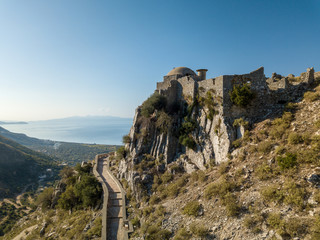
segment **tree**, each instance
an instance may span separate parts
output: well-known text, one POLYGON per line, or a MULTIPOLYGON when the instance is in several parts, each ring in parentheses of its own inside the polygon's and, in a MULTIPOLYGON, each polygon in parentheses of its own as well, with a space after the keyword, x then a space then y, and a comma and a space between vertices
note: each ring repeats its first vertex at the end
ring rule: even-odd
POLYGON ((249 84, 247 83, 239 85, 234 85, 233 88, 233 90, 229 92, 229 93, 232 103, 238 106, 242 107, 246 107, 251 101, 254 97, 254 94, 251 89, 249 84))

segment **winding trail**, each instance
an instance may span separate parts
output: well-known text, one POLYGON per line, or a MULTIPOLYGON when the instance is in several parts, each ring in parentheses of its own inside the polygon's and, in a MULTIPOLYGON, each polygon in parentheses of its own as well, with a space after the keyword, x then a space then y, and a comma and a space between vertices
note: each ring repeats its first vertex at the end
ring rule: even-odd
POLYGON ((102 240, 128 240, 128 232, 132 232, 132 226, 127 219, 126 214, 125 198, 125 194, 124 190, 118 180, 114 177, 109 168, 109 156, 106 154, 96 155, 94 173, 99 181, 102 183, 104 194, 103 212, 102 229, 102 240))

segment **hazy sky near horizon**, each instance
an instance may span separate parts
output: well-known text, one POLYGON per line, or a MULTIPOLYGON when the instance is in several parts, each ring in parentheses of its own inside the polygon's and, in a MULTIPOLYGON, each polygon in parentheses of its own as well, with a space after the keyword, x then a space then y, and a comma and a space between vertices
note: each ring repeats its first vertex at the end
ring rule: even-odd
POLYGON ((314 0, 305 1, 293 0, 199 0, 195 1, 181 0, 164 0, 160 1, 140 0, 120 0, 116 1, 98 0, 46 0, 0 0, 0 120, 40 120, 72 116, 103 115, 133 117, 135 108, 143 102, 155 89, 157 84, 173 67, 186 66, 194 70, 201 68, 209 69, 207 76, 213 77, 225 74, 239 74, 251 72, 261 66, 265 66, 265 72, 268 77, 273 71, 285 75, 292 73, 298 75, 312 65, 316 71, 320 71, 319 61, 320 49, 320 1, 314 0))

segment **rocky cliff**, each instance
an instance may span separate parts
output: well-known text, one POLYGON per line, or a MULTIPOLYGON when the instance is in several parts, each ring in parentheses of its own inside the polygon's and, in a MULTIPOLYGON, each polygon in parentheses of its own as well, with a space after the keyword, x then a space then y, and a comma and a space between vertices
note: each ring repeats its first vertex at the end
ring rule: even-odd
POLYGON ((202 79, 189 68, 177 68, 164 77, 164 81, 157 84, 156 92, 136 109, 134 120, 129 134, 125 138, 125 154, 118 157, 120 161, 118 174, 119 178, 125 178, 138 198, 142 197, 142 193, 151 193, 150 187, 153 181, 154 174, 150 173, 150 169, 156 164, 156 172, 165 172, 169 164, 174 162, 186 172, 190 173, 197 169, 204 170, 211 165, 227 161, 234 149, 232 143, 244 136, 248 127, 255 123, 280 114, 284 109, 286 102, 295 101, 302 97, 303 93, 314 81, 315 74, 313 68, 309 69, 298 78, 290 74, 287 78, 275 73, 269 78, 265 78, 264 69, 260 68, 248 74, 238 75, 226 75, 208 79, 202 79), (141 190, 141 182, 148 186, 141 190))

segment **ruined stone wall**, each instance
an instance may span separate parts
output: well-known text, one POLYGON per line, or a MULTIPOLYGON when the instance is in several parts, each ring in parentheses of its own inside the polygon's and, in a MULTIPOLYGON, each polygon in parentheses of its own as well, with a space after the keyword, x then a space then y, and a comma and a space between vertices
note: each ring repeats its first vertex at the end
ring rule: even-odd
POLYGON ((272 90, 276 90, 281 89, 285 90, 288 89, 289 85, 288 79, 287 78, 283 78, 279 80, 276 80, 271 78, 267 80, 269 89, 272 90))

